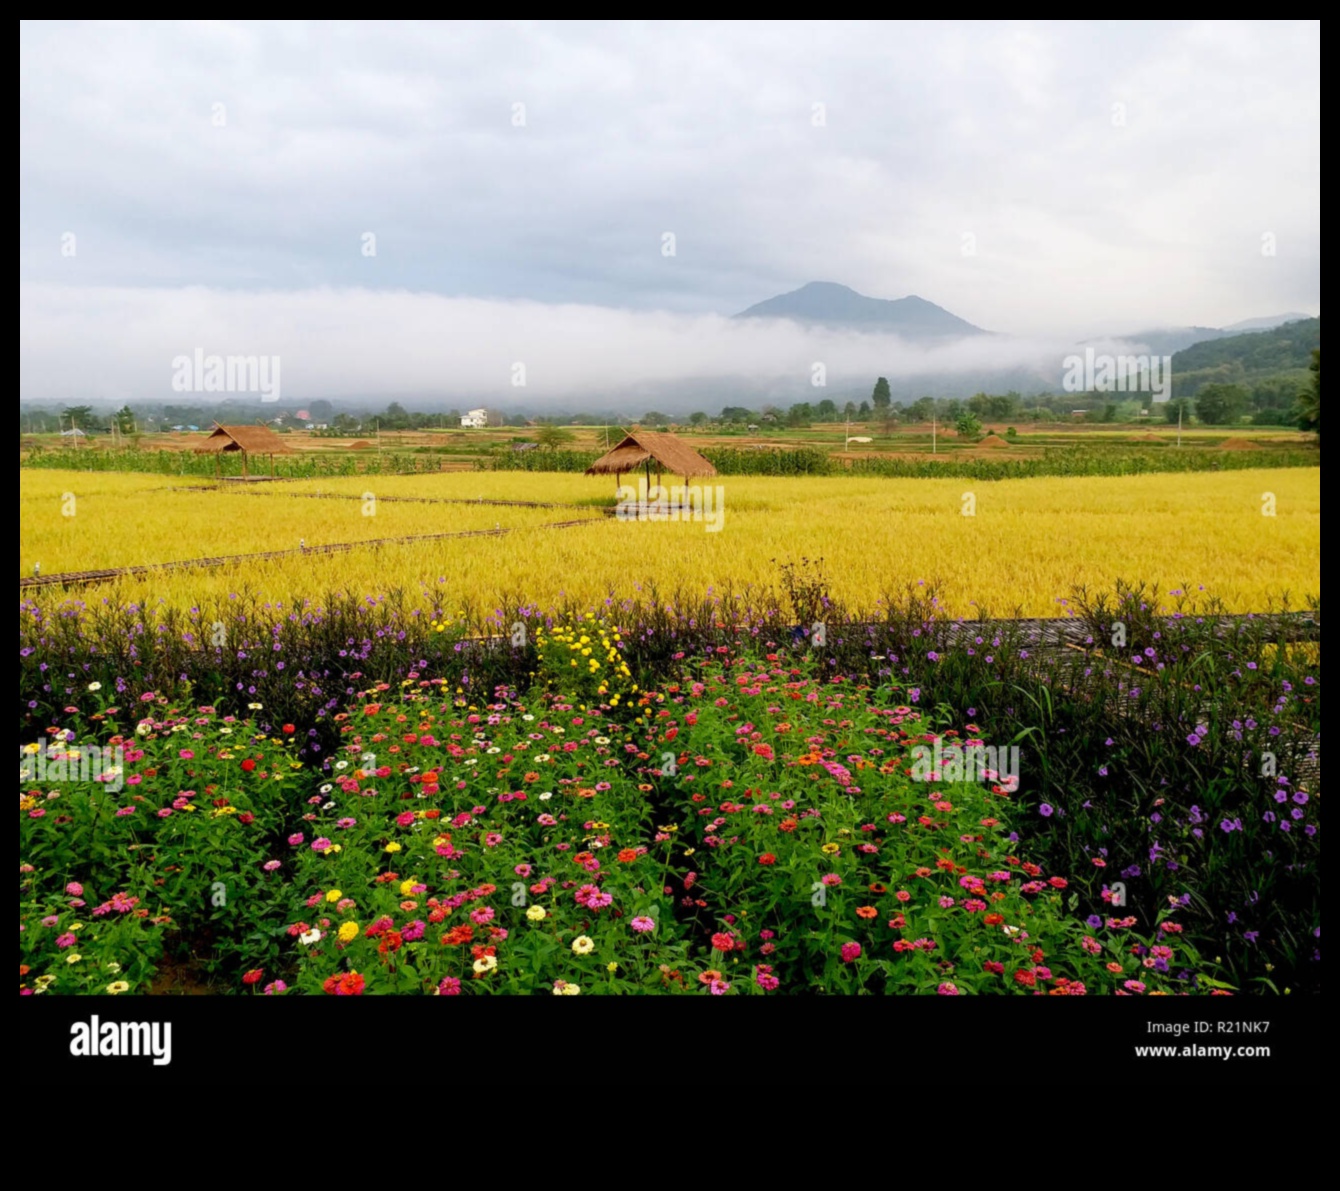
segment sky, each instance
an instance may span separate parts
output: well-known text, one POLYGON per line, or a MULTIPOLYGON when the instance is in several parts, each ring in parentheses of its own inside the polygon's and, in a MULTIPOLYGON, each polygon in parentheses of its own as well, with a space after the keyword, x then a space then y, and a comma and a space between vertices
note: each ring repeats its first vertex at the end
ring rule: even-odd
POLYGON ((1214 326, 1287 311, 1319 314, 1319 24, 1315 22, 766 22, 341 22, 22 23, 20 41, 20 394, 26 398, 170 399, 171 360, 193 351, 280 356, 286 393, 297 397, 507 390, 521 365, 533 401, 684 378, 802 372, 825 359, 838 375, 1047 360, 1077 339, 1188 324, 1214 326), (889 339, 728 322, 744 307, 818 279, 879 298, 919 295, 999 337, 933 353, 889 339))

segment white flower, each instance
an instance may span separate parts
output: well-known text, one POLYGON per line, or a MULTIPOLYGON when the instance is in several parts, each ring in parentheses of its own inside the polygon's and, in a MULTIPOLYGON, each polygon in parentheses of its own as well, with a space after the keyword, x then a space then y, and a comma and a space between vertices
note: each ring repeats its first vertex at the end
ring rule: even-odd
POLYGON ((530 722, 534 720, 534 716, 531 714, 524 714, 522 717, 523 721, 530 722))
POLYGON ((324 795, 330 793, 333 787, 331 783, 325 783, 319 787, 319 792, 324 795))
POLYGON ((605 737, 595 737, 595 743, 599 745, 608 745, 610 742, 609 738, 605 737))
POLYGON ((91 692, 96 692, 102 690, 102 684, 99 682, 88 683, 87 690, 91 692))
POLYGON ((464 761, 464 764, 468 766, 473 766, 477 764, 477 758, 469 758, 464 761))
POLYGON ((540 801, 549 801, 553 796, 552 792, 543 792, 538 795, 540 801))
POLYGON ((545 763, 551 760, 550 754, 540 754, 536 756, 535 761, 541 763, 545 763))
POLYGON ((309 946, 319 942, 322 937, 322 933, 318 928, 313 928, 300 936, 300 943, 305 946, 309 946))
POLYGON ((328 801, 322 805, 322 810, 328 810, 333 809, 337 804, 333 801, 328 801))
POLYGON ((348 768, 348 761, 340 760, 336 762, 334 767, 338 770, 342 770, 348 768))
POLYGON ((258 702, 248 703, 248 708, 254 711, 263 709, 263 704, 258 702))
POLYGON ((487 754, 497 754, 501 752, 501 749, 495 746, 487 748, 487 754))

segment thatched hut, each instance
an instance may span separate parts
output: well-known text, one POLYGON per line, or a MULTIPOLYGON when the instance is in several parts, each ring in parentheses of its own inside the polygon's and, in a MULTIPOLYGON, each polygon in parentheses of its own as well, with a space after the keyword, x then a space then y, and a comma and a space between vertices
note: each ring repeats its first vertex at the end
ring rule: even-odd
POLYGON ((586 475, 615 475, 617 484, 621 484, 622 475, 644 468, 650 486, 652 465, 655 465, 658 487, 663 473, 684 477, 686 487, 691 476, 716 476, 716 470, 712 464, 694 449, 672 434, 642 431, 638 430, 629 434, 607 453, 586 470, 586 475))
POLYGON ((218 456, 224 453, 241 452, 243 477, 249 476, 248 458, 251 454, 269 456, 270 476, 274 476, 273 455, 295 453, 281 437, 267 427, 255 425, 226 426, 215 422, 215 430, 195 449, 195 453, 216 455, 216 475, 218 471, 218 456))

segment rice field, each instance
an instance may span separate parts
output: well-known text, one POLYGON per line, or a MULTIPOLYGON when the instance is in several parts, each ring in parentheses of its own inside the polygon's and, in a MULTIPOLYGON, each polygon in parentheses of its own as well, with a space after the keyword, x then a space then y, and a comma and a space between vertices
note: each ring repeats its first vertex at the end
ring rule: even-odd
MULTIPOLYGON (((702 524, 601 519, 598 508, 615 503, 610 479, 547 473, 475 473, 315 480, 201 491, 170 487, 161 476, 24 470, 20 474, 20 575, 75 571, 315 545, 478 529, 508 528, 504 536, 376 546, 335 556, 295 557, 201 571, 166 572, 81 590, 77 596, 162 602, 183 607, 245 589, 262 590, 267 600, 318 599, 335 588, 369 594, 427 584, 440 597, 479 609, 518 595, 543 607, 569 598, 590 604, 610 596, 735 591, 776 583, 777 564, 821 557, 832 595, 866 608, 912 581, 935 582, 942 600, 956 613, 1054 615, 1074 586, 1107 587, 1118 578, 1205 589, 1235 611, 1263 610, 1287 594, 1296 606, 1319 591, 1319 469, 990 481, 829 478, 717 477, 725 505, 719 533, 702 524), (514 500, 586 505, 584 509, 386 501, 387 496, 445 501, 514 500), (592 523, 560 530, 545 525, 581 517, 592 523), (309 500, 316 491, 360 499, 309 500)), ((40 597, 59 600, 70 594, 56 589, 40 597)))

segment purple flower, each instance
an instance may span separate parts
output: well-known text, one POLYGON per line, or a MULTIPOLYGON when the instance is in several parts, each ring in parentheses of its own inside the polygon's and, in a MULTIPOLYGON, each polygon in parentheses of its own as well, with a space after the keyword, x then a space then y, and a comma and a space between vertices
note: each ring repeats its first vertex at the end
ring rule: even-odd
POLYGON ((1044 817, 1049 817, 1054 813, 1054 809, 1050 804, 1044 803, 1039 806, 1039 814, 1044 817))

